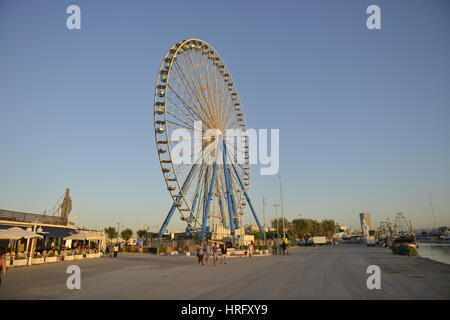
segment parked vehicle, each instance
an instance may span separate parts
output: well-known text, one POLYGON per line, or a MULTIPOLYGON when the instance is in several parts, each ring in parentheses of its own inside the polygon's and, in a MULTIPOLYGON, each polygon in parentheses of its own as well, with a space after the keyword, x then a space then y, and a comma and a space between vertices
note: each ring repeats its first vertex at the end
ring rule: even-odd
POLYGON ((368 236, 366 239, 366 245, 369 246, 374 246, 376 245, 376 241, 374 236, 368 236))
POLYGON ((310 241, 314 244, 312 245, 322 245, 327 243, 326 237, 324 236, 315 236, 311 238, 310 237, 310 241))

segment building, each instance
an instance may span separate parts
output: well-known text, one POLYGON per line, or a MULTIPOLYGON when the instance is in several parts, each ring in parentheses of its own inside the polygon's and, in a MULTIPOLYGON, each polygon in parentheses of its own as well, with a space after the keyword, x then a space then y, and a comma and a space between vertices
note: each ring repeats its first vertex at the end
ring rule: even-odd
POLYGON ((371 222, 371 218, 370 213, 369 213, 364 212, 359 214, 360 218, 361 228, 364 240, 365 238, 366 240, 369 235, 369 231, 372 230, 371 222))
POLYGON ((76 230, 76 226, 69 225, 68 217, 58 216, 53 216, 41 214, 27 213, 15 211, 0 209, 0 229, 6 229, 12 227, 20 227, 25 228, 32 227, 40 227, 43 229, 43 233, 45 233, 49 236, 66 236, 70 235, 72 231, 76 230))

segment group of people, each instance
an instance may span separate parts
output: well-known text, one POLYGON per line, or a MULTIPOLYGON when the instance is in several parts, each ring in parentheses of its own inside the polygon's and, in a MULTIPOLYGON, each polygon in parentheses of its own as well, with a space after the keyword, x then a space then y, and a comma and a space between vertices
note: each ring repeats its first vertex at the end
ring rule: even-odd
POLYGON ((197 247, 197 252, 198 264, 205 265, 205 263, 209 265, 212 258, 212 263, 215 267, 220 258, 220 264, 225 263, 223 264, 228 264, 227 249, 227 244, 222 244, 218 245, 216 241, 211 245, 208 243, 203 242, 202 244, 197 247))
POLYGON ((276 255, 277 254, 288 255, 288 244, 284 241, 283 240, 280 244, 274 243, 272 247, 272 253, 276 255))
POLYGON ((115 243, 115 244, 111 242, 109 245, 109 251, 110 257, 112 257, 116 258, 118 254, 120 248, 118 243, 115 243))

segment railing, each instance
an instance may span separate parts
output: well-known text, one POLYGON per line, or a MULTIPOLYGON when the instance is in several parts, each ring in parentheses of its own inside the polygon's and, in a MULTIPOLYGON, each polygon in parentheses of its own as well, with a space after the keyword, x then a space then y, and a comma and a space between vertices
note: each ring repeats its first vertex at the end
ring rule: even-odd
POLYGON ((22 222, 28 222, 33 223, 35 222, 44 224, 63 225, 68 225, 68 218, 66 217, 54 216, 50 216, 39 214, 26 213, 7 210, 0 209, 0 220, 4 220, 22 222))

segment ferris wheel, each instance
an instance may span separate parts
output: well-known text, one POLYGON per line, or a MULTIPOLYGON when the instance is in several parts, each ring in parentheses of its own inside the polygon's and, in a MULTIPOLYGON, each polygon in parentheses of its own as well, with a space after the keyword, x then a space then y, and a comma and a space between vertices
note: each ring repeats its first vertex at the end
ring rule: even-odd
POLYGON ((263 235, 265 236, 248 195, 250 183, 249 138, 245 132, 247 127, 239 94, 230 72, 224 61, 211 45, 201 39, 189 39, 177 43, 167 52, 161 64, 157 77, 154 99, 154 121, 157 152, 167 189, 172 199, 172 205, 159 231, 158 237, 160 240, 176 210, 180 215, 181 220, 186 223, 186 233, 198 235, 202 239, 218 226, 234 237, 236 230, 242 227, 242 221, 248 204, 263 235), (229 132, 240 132, 240 135, 231 139, 229 132), (237 161, 237 154, 241 155, 241 161, 237 161))

